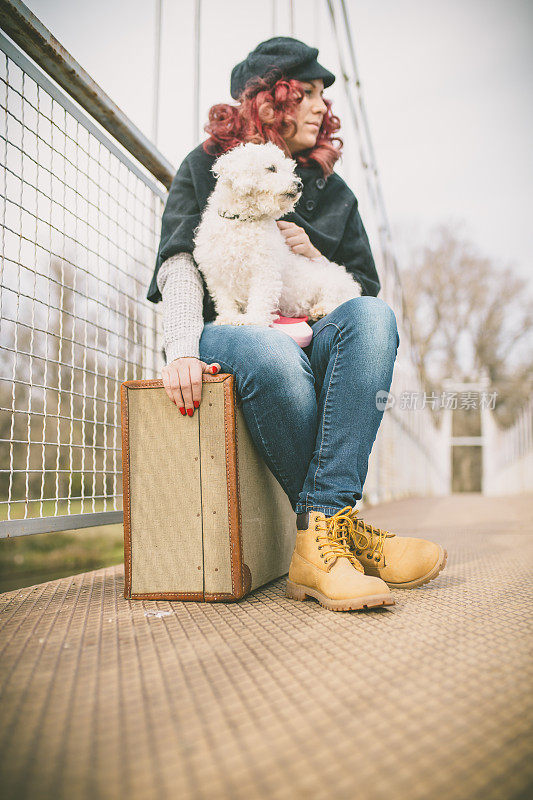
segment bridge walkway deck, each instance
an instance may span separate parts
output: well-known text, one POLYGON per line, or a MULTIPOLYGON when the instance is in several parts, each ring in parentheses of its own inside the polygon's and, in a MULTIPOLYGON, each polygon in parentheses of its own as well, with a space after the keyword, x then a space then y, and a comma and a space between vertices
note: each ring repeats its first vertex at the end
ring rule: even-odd
POLYGON ((284 579, 277 580, 236 604, 126 601, 123 596, 123 567, 102 569, 0 595, 1 706, 0 759, 4 798, 48 798, 156 800, 284 798, 394 800, 525 798, 533 785, 530 731, 532 698, 531 605, 532 495, 487 499, 476 494, 441 498, 405 499, 366 510, 366 520, 399 533, 425 536, 444 543, 450 553, 447 568, 437 579, 420 589, 395 593, 396 606, 364 612, 333 613, 313 601, 297 602, 284 597, 284 579))

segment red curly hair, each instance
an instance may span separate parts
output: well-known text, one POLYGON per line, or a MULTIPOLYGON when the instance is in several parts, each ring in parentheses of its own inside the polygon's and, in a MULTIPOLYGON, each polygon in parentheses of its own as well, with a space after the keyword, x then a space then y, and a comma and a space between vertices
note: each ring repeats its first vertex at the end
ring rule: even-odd
POLYGON ((282 149, 288 157, 292 157, 301 165, 307 167, 316 162, 321 168, 325 178, 332 173, 334 164, 342 155, 343 140, 334 135, 341 127, 339 118, 332 113, 330 100, 323 98, 327 108, 314 146, 292 156, 282 135, 295 136, 297 125, 292 114, 305 95, 305 91, 300 80, 280 78, 281 71, 275 67, 263 77, 254 77, 249 80, 239 98, 239 105, 217 104, 209 109, 209 121, 203 128, 210 137, 203 142, 203 148, 206 153, 217 156, 244 142, 264 143, 270 141, 282 149))

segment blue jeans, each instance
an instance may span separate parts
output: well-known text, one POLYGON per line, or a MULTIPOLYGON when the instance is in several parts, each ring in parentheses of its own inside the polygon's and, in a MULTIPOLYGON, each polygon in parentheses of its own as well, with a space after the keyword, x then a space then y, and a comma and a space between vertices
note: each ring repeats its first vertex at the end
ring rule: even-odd
POLYGON ((250 434, 261 456, 286 493, 296 514, 313 508, 330 516, 361 498, 368 467, 368 460, 383 414, 383 406, 376 402, 376 392, 390 389, 399 339, 394 312, 386 302, 373 296, 363 296, 346 301, 312 325, 313 339, 304 350, 287 334, 265 326, 241 326, 205 324, 199 344, 200 358, 207 363, 218 362, 222 371, 234 374, 238 399, 250 434))

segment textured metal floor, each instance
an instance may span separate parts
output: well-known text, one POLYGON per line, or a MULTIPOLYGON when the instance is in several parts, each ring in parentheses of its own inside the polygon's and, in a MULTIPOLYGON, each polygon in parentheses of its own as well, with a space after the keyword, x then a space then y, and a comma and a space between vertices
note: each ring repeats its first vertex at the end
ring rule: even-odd
POLYGON ((237 604, 174 603, 124 600, 122 568, 109 568, 0 595, 1 709, 0 751, 2 795, 6 798, 40 798, 157 800, 286 798, 388 800, 526 798, 533 787, 531 739, 532 684, 531 635, 531 497, 489 499, 469 495, 438 499, 404 500, 365 512, 366 519, 400 533, 414 532, 445 543, 449 552, 448 568, 437 580, 419 589, 395 593, 397 606, 363 612, 331 613, 313 601, 299 602, 285 599, 282 578, 237 604))

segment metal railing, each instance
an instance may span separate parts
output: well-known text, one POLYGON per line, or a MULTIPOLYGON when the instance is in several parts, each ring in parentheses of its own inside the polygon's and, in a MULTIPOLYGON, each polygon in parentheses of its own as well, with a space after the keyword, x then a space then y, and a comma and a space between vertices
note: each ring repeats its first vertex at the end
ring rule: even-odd
POLYGON ((445 416, 441 419, 441 424, 437 427, 430 404, 424 404, 424 393, 414 364, 405 356, 396 362, 390 393, 390 406, 386 410, 369 461, 369 470, 364 489, 365 496, 373 503, 384 502, 406 496, 444 495, 451 491, 452 466, 450 444, 450 419, 445 416), (414 396, 416 403, 408 402, 414 396))
POLYGON ((438 428, 429 408, 402 408, 399 399, 403 393, 423 394, 418 365, 418 353, 407 314, 389 221, 386 211, 355 52, 351 25, 345 0, 325 0, 325 6, 338 56, 338 75, 342 85, 344 101, 343 116, 351 123, 343 132, 347 147, 358 151, 359 159, 350 159, 350 175, 346 176, 348 182, 357 187, 356 192, 370 239, 382 286, 380 296, 394 309, 400 335, 400 344, 391 387, 391 407, 386 409, 370 458, 363 496, 373 503, 385 501, 402 496, 420 494, 445 494, 450 491, 451 469, 448 432, 446 426, 438 428))
POLYGON ((162 364, 161 337, 154 305, 145 299, 154 264, 166 191, 149 173, 147 167, 168 183, 172 168, 84 73, 22 4, 2 2, 2 26, 30 50, 35 62, 0 33, 1 258, 0 445, 2 449, 1 468, 0 533, 2 537, 122 522, 120 410, 120 382, 154 376, 162 364), (36 65, 38 60, 70 89, 113 134, 113 138, 36 65), (145 165, 129 156, 119 142, 132 147, 145 165))
POLYGON ((513 425, 506 429, 501 429, 489 408, 482 412, 485 443, 483 451, 483 493, 489 495, 498 495, 515 494, 533 490, 533 399, 530 399, 518 416, 513 425))

